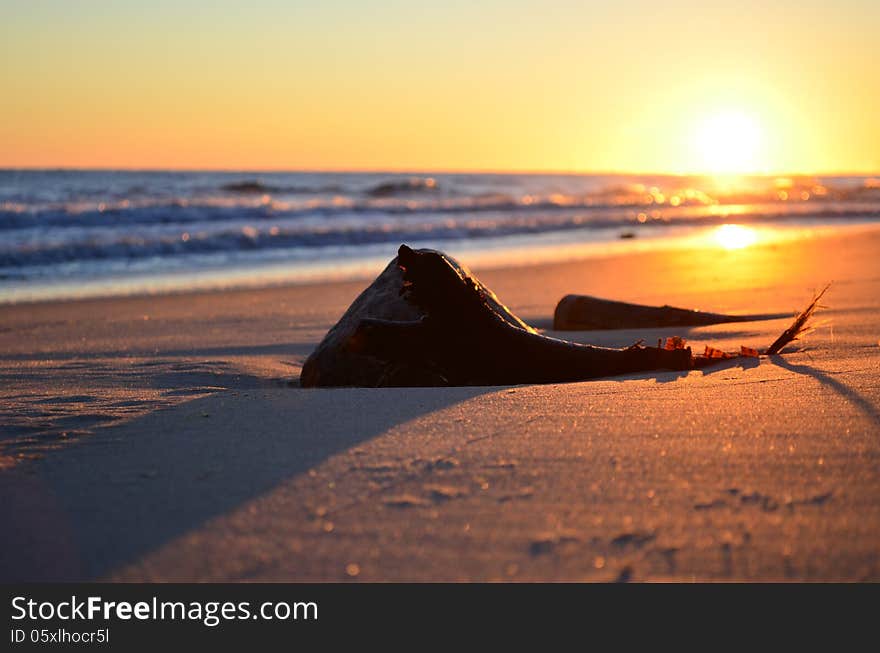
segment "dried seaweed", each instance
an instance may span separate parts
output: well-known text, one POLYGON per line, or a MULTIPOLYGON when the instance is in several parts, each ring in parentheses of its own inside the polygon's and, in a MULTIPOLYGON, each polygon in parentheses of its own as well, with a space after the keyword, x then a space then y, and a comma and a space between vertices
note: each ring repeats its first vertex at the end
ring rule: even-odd
POLYGON ((765 352, 768 356, 777 354, 787 345, 809 330, 808 323, 816 309, 820 307, 818 302, 829 288, 831 284, 829 283, 825 288, 815 295, 812 301, 801 313, 797 315, 792 325, 781 334, 765 352))
MULTIPOLYGON (((780 353, 784 347, 813 329, 809 324, 816 310, 821 307, 819 302, 831 284, 829 284, 815 295, 808 306, 796 316, 793 322, 762 354, 767 355, 774 355, 780 353)), ((742 345, 738 353, 725 352, 715 347, 706 346, 702 355, 694 356, 694 367, 699 368, 709 366, 724 360, 736 358, 759 358, 761 354, 758 350, 742 345)), ((666 349, 675 348, 678 342, 685 343, 681 338, 667 339, 666 349)))

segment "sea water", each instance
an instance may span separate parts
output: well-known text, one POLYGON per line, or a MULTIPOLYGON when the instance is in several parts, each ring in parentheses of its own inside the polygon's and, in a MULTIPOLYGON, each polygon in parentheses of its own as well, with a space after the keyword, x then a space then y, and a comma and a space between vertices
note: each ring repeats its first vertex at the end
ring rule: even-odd
POLYGON ((0 170, 0 302, 302 282, 373 276, 394 256, 400 243, 444 250, 470 264, 488 263, 510 265, 531 261, 606 254, 675 246, 730 223, 764 232, 808 234, 817 230, 880 225, 880 178, 865 176, 779 177, 699 177, 646 175, 353 173, 0 170))

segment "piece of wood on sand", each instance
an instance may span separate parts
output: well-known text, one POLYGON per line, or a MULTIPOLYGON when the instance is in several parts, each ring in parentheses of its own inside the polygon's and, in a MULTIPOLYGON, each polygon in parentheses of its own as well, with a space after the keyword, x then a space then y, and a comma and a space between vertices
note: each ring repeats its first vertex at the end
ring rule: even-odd
MULTIPOLYGON (((326 335, 305 362, 301 373, 300 384, 304 387, 348 386, 369 387, 388 385, 388 376, 393 373, 397 377, 396 385, 431 385, 422 369, 413 369, 410 374, 387 361, 358 352, 348 345, 360 323, 371 320, 401 323, 401 327, 416 322, 426 314, 422 309, 405 298, 403 273, 395 256, 378 277, 363 291, 326 335)), ((522 321, 500 302, 493 292, 478 281, 466 267, 451 257, 446 257, 450 264, 475 283, 475 292, 481 293, 487 303, 498 316, 512 326, 534 333, 534 329, 522 321)))
POLYGON ((603 330, 695 326, 774 319, 786 316, 783 314, 730 315, 666 306, 651 306, 604 299, 591 296, 570 294, 561 299, 554 312, 553 329, 558 331, 573 330, 603 330))

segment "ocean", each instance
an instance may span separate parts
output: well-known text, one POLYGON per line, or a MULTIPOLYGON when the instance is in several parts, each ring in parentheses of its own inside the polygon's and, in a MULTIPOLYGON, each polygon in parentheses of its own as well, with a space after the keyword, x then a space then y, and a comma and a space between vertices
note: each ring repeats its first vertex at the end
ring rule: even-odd
POLYGON ((809 234, 821 230, 880 225, 880 178, 863 176, 721 178, 654 175, 184 172, 164 171, 0 170, 0 303, 368 277, 379 272, 401 243, 444 250, 470 264, 511 264, 556 258, 599 255, 698 243, 726 224, 742 225, 759 234, 809 234))

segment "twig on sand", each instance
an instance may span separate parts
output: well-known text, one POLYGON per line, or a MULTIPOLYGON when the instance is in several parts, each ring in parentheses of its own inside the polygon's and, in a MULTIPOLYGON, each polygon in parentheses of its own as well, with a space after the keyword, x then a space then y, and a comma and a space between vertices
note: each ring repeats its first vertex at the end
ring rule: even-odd
MULTIPOLYGON (((794 321, 772 344, 763 354, 768 356, 779 354, 785 346, 813 328, 808 325, 817 308, 821 307, 819 301, 832 284, 828 283, 820 292, 815 295, 809 305, 800 313, 796 316, 794 321)), ((695 368, 704 368, 725 360, 744 357, 751 358, 759 358, 761 354, 755 349, 743 345, 738 353, 729 353, 710 346, 706 346, 704 353, 693 357, 693 364, 695 368)), ((671 348, 670 343, 671 339, 667 339, 667 348, 671 348)), ((675 345, 684 348, 684 341, 675 345)))
POLYGON ((818 303, 831 284, 830 283, 817 294, 814 297, 810 304, 801 313, 797 315, 792 325, 781 334, 766 351, 766 355, 774 355, 779 353, 786 345, 795 340, 809 329, 807 325, 815 310, 821 306, 818 303))

